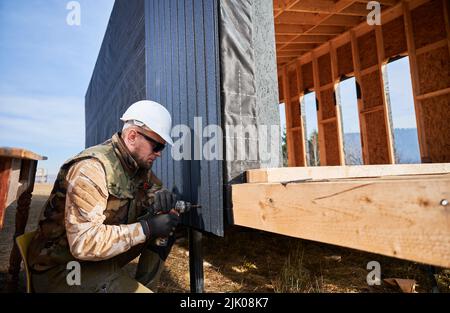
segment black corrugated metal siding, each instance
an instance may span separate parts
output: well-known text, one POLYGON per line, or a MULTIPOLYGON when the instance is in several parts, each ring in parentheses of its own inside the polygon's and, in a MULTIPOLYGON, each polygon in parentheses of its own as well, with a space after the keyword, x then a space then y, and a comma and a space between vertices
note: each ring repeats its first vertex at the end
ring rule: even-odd
MULTIPOLYGON (((188 125, 192 133, 191 141, 194 142, 194 117, 202 117, 202 128, 211 124, 221 125, 219 52, 218 39, 218 0, 146 0, 147 98, 162 103, 172 114, 174 125, 181 124, 188 125)), ((201 149, 207 140, 197 133, 200 147, 192 145, 191 160, 174 161, 167 150, 162 158, 157 161, 154 167, 155 172, 169 189, 176 189, 183 199, 203 206, 191 213, 190 220, 184 221, 195 228, 223 236, 223 202, 222 161, 194 160, 194 149, 201 149)))
POLYGON ((100 143, 111 137, 113 133, 121 129, 122 123, 119 119, 128 106, 136 101, 145 99, 146 95, 145 76, 146 71, 145 60, 145 35, 144 0, 138 0, 126 1, 120 0, 115 2, 91 80, 85 98, 86 147, 100 143))

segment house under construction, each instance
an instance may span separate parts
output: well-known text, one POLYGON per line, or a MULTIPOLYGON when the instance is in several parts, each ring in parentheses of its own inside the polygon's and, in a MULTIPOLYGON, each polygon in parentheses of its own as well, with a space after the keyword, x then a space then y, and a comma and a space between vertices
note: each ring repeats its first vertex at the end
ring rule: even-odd
MULTIPOLYGON (((142 0, 130 1, 116 0, 108 27, 86 97, 86 146, 95 145, 120 129, 119 116, 135 101, 146 98, 160 102, 172 113, 174 124, 184 124, 193 130, 203 130, 204 125, 217 124, 224 129, 223 159, 214 160, 196 159, 174 161, 167 152, 153 169, 168 187, 177 192, 182 199, 202 205, 182 221, 192 229, 191 248, 195 278, 201 278, 201 232, 224 236, 224 224, 229 223, 306 239, 328 243, 444 267, 450 267, 450 205, 450 125, 450 6, 447 0, 380 0, 381 22, 371 25, 367 22, 368 0, 142 0), (408 56, 409 60, 421 164, 396 164, 389 92, 385 81, 386 63, 408 56), (275 133, 239 136, 246 148, 257 150, 257 160, 227 159, 227 151, 236 149, 225 126, 230 125, 259 128, 263 125, 279 125, 278 103, 285 103, 288 167, 281 168, 281 148, 270 150, 271 158, 263 158, 264 143, 279 139, 275 133), (351 166, 345 163, 345 157, 339 83, 354 77, 363 165, 351 166), (304 97, 313 92, 315 96, 318 130, 318 146, 321 167, 309 167, 305 126, 304 97)), ((201 150, 206 139, 195 133, 200 144, 192 148, 192 155, 201 150)))

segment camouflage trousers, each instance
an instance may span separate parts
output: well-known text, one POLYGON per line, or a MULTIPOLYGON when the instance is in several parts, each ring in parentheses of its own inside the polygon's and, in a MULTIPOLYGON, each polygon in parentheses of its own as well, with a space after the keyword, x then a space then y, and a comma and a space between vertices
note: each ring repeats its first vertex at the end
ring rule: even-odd
POLYGON ((147 248, 145 244, 141 244, 134 247, 128 251, 108 260, 100 261, 80 261, 80 285, 76 285, 70 286, 66 280, 71 271, 65 263, 42 273, 33 273, 31 278, 34 292, 43 293, 51 293, 55 292, 68 293, 149 293, 156 292, 159 282, 160 276, 164 266, 164 262, 157 253, 147 248), (124 266, 139 256, 139 260, 136 273, 134 280, 123 268, 124 266))

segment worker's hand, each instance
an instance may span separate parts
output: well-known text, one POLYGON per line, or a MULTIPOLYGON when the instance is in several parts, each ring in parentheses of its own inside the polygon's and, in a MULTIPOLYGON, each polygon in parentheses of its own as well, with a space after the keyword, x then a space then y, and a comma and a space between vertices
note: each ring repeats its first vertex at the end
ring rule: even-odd
POLYGON ((154 194, 154 200, 153 204, 154 214, 165 213, 167 213, 175 207, 176 201, 176 195, 168 190, 166 189, 161 189, 154 194))
POLYGON ((154 216, 150 216, 146 221, 148 228, 146 230, 144 226, 144 232, 146 232, 147 238, 152 237, 158 238, 159 237, 168 237, 173 234, 174 231, 179 222, 179 216, 174 213, 169 213, 167 214, 161 214, 154 216))
POLYGON ((156 245, 154 241, 151 241, 146 248, 158 254, 162 261, 166 261, 167 258, 170 253, 174 243, 175 243, 175 235, 171 235, 168 239, 167 244, 162 246, 160 246, 156 245))

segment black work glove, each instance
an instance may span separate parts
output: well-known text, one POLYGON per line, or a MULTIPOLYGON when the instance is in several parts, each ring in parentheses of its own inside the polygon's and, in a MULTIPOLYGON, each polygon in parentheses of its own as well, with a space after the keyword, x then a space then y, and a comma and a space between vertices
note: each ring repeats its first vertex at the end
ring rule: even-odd
POLYGON ((179 222, 179 217, 177 213, 172 213, 153 215, 146 219, 140 221, 147 239, 151 237, 159 238, 160 237, 162 238, 169 237, 174 231, 179 222))
POLYGON ((161 260, 166 261, 167 258, 170 253, 174 243, 175 243, 175 235, 171 235, 168 239, 167 245, 163 246, 159 246, 157 245, 153 242, 148 245, 147 248, 148 249, 158 254, 161 259, 161 260))
POLYGON ((176 195, 168 190, 167 189, 163 189, 156 192, 155 191, 154 198, 153 208, 154 210, 154 214, 163 213, 168 213, 171 209, 175 208, 176 200, 176 195))

